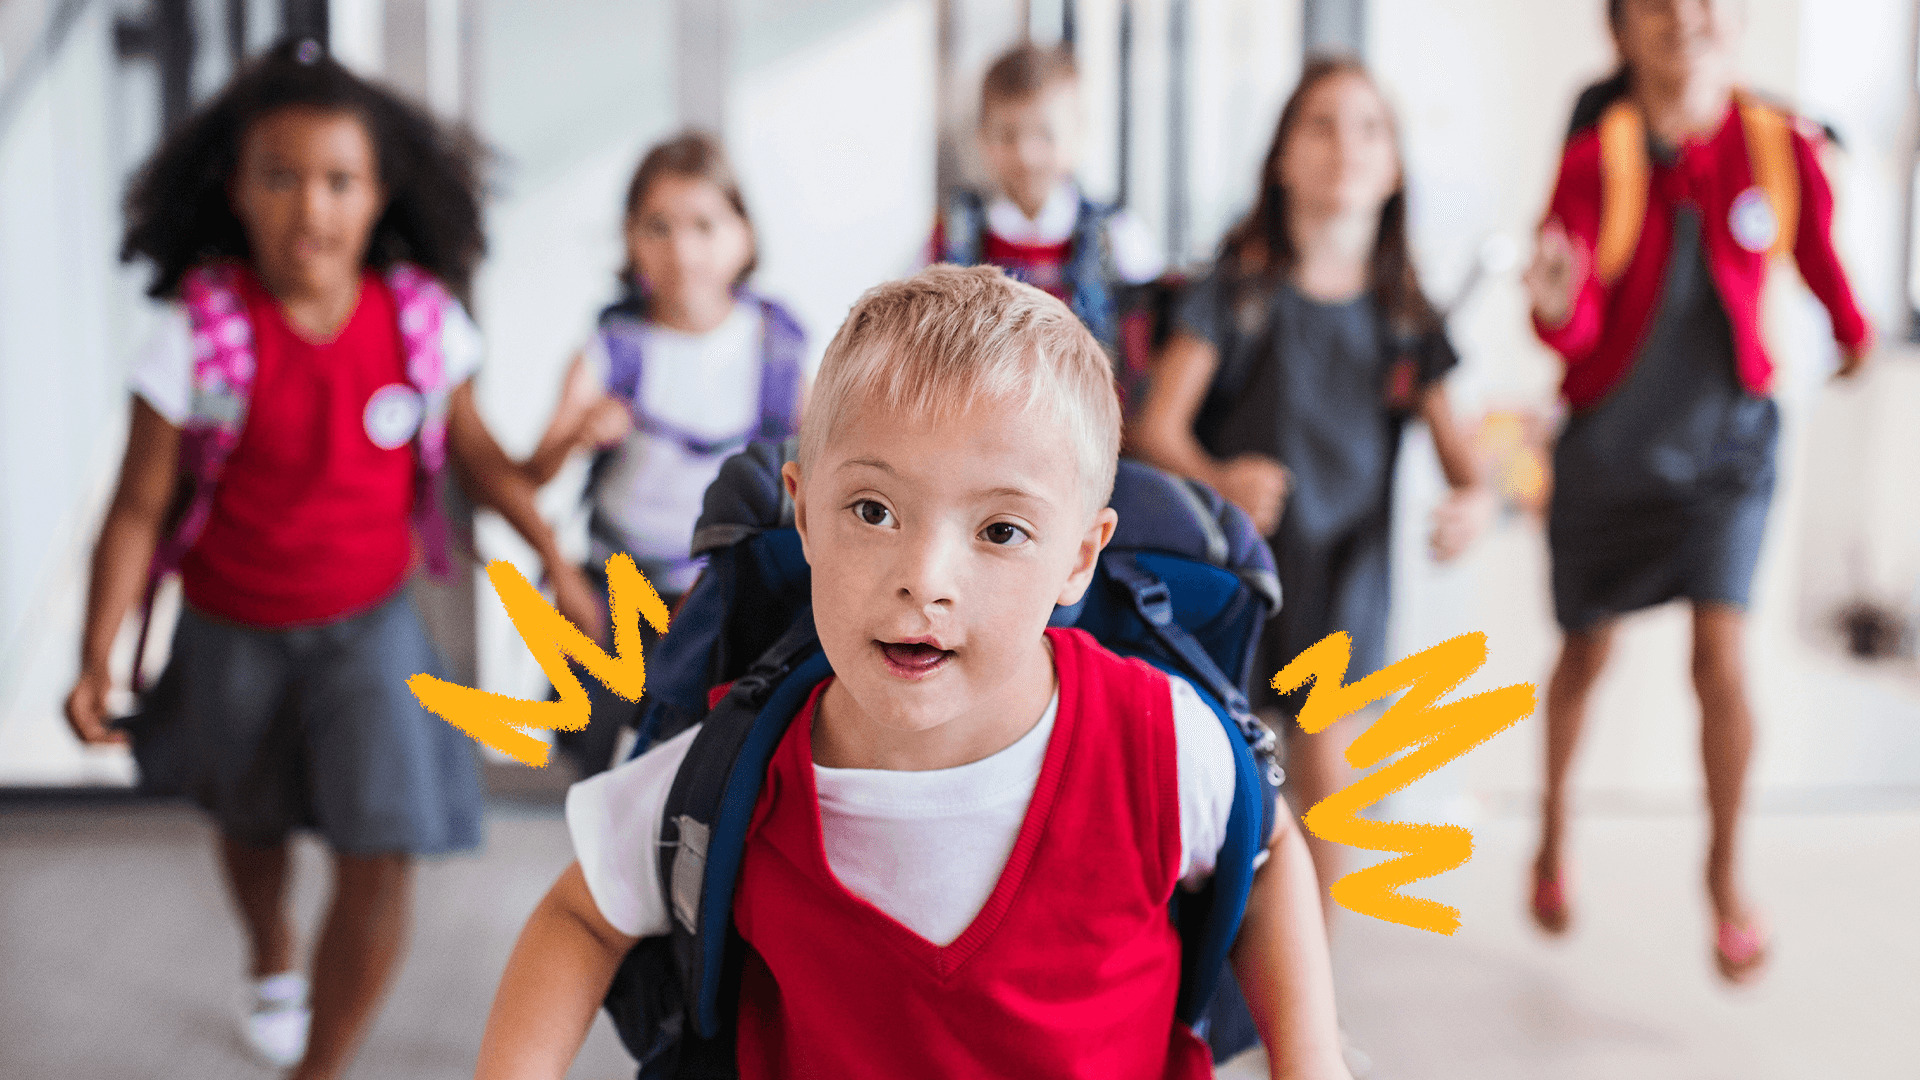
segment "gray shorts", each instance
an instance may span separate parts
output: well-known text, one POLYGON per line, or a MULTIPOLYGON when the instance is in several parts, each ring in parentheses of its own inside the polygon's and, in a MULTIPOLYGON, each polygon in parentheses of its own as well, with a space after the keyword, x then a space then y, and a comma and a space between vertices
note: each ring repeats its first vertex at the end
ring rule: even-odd
POLYGON ((372 610, 322 625, 275 630, 230 623, 188 608, 182 611, 168 668, 142 718, 131 728, 144 771, 150 761, 164 761, 172 776, 143 778, 143 787, 188 793, 213 815, 228 838, 260 847, 279 843, 297 828, 313 828, 336 850, 356 854, 442 854, 476 847, 481 841, 483 802, 474 741, 421 706, 405 684, 418 673, 444 675, 445 668, 404 591, 372 610))

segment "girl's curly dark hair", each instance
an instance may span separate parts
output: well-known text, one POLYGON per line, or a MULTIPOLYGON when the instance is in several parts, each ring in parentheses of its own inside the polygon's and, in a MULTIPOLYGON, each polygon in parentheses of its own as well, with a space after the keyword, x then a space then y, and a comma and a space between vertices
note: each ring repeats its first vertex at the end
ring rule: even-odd
POLYGON ((485 151, 466 129, 442 125, 421 109, 350 72, 308 40, 285 41, 260 57, 171 133, 134 178, 125 200, 126 228, 119 256, 128 263, 143 256, 155 265, 148 294, 156 298, 173 298, 184 276, 196 265, 220 258, 251 258, 246 234, 230 205, 229 186, 247 129, 260 118, 282 108, 303 107, 354 113, 366 127, 377 154, 379 174, 388 199, 369 241, 365 262, 377 270, 405 260, 430 272, 458 296, 466 299, 485 241, 479 198, 485 151))

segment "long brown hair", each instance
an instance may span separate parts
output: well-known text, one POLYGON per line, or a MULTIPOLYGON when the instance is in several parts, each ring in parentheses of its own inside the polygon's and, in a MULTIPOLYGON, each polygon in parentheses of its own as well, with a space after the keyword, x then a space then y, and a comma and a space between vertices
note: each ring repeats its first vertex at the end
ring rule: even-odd
MULTIPOLYGON (((1319 56, 1307 61, 1297 86, 1283 107, 1272 142, 1260 169, 1260 193, 1252 211, 1225 235, 1219 253, 1219 264, 1229 276, 1248 285, 1272 287, 1296 270, 1299 256, 1290 228, 1288 194, 1278 178, 1278 166, 1310 93, 1323 82, 1342 75, 1357 75, 1379 91, 1369 71, 1356 59, 1338 56, 1319 56)), ((1398 333, 1423 333, 1438 329, 1442 320, 1420 286, 1411 255, 1407 221, 1407 198, 1404 161, 1397 121, 1388 109, 1389 121, 1393 128, 1396 157, 1401 165, 1399 183, 1382 207, 1369 267, 1369 289, 1380 309, 1398 333)))
MULTIPOLYGON (((719 139, 706 131, 688 130, 651 148, 643 158, 631 180, 626 193, 624 224, 632 224, 653 185, 665 176, 675 176, 706 181, 719 189, 732 209, 747 226, 750 243, 749 258, 735 281, 736 286, 746 282, 757 267, 758 239, 733 167, 719 139)), ((629 261, 620 272, 622 283, 630 288, 637 287, 638 268, 629 261)))

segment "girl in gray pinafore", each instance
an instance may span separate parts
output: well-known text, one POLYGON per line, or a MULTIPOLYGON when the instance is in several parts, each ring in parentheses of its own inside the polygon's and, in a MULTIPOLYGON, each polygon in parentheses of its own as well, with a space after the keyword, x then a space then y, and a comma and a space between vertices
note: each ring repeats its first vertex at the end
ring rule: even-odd
MULTIPOLYGON (((1207 482, 1248 513, 1272 546, 1282 587, 1282 607, 1263 634, 1258 672, 1264 683, 1302 651, 1336 632, 1350 636, 1349 682, 1386 665, 1392 489, 1401 432, 1409 421, 1427 423, 1451 491, 1435 515, 1432 549, 1437 558, 1451 559, 1465 548, 1491 511, 1467 434, 1454 420, 1443 380, 1458 360, 1414 273, 1407 237, 1405 180, 1390 111, 1365 69, 1352 61, 1322 59, 1308 65, 1283 111, 1261 173, 1262 194, 1253 211, 1224 238, 1214 270, 1184 297, 1142 409, 1128 430, 1128 450, 1155 465, 1207 482)), ((1288 736, 1289 795, 1303 811, 1345 785, 1351 727, 1343 722, 1309 736, 1289 721, 1300 702, 1254 687, 1272 721, 1288 736)), ((1322 891, 1342 874, 1344 857, 1337 845, 1308 838, 1322 891)))

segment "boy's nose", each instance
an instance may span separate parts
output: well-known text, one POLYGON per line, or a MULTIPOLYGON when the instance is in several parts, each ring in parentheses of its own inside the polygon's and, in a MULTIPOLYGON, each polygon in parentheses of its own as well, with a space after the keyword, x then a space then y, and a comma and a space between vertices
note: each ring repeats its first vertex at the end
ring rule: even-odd
POLYGON ((956 574, 957 552, 953 541, 936 530, 909 546, 896 570, 896 595, 919 608, 937 604, 951 604, 954 598, 956 574))

